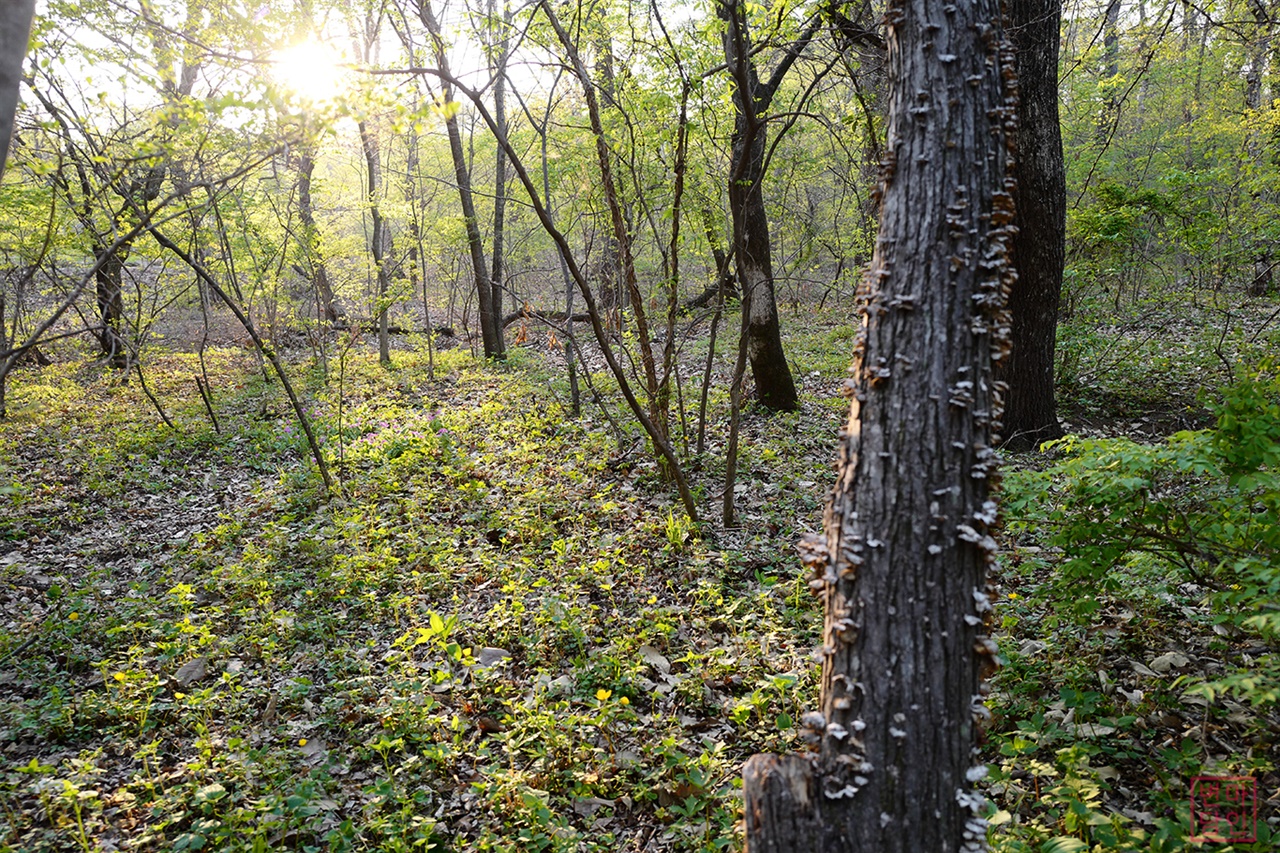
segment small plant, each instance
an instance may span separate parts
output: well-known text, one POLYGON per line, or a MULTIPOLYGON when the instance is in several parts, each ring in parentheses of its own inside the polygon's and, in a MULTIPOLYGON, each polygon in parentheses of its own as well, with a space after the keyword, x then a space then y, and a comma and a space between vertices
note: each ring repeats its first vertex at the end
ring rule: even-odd
POLYGON ((668 510, 664 526, 665 541, 664 550, 674 554, 684 553, 687 544, 694 534, 695 525, 686 514, 668 510))

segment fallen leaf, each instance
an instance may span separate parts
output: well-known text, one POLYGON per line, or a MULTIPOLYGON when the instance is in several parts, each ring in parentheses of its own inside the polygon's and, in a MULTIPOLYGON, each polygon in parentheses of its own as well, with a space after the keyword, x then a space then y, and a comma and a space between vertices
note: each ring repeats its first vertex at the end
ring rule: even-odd
POLYGON ((505 649, 493 647, 482 648, 477 656, 477 666, 482 668, 493 666, 511 658, 511 653, 505 649))
POLYGON ((1150 668, 1157 673, 1166 673, 1175 668, 1180 668, 1189 664, 1189 657, 1178 652, 1170 652, 1154 658, 1150 662, 1150 668))
POLYGON ((324 741, 317 738, 308 739, 299 747, 299 751, 311 762, 317 762, 323 758, 327 753, 327 746, 324 741))
POLYGON ((594 797, 580 799, 575 801, 573 807, 575 812, 585 818, 590 818, 602 807, 612 808, 614 804, 613 801, 594 797))
POLYGON ((1130 661, 1131 668, 1137 673, 1148 677, 1159 678, 1158 674, 1150 668, 1143 664, 1137 661, 1130 661))
POLYGON ((642 645, 638 650, 640 655, 645 661, 662 675, 670 674, 671 669, 671 662, 655 648, 649 645, 642 645))
POLYGON ((180 687, 187 687, 204 679, 207 674, 207 658, 202 656, 194 659, 181 666, 173 675, 173 679, 180 687))

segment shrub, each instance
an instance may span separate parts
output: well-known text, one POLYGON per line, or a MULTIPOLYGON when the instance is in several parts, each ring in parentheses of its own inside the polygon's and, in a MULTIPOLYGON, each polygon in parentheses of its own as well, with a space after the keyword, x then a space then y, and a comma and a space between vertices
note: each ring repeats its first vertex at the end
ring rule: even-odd
MULTIPOLYGON (((1208 602, 1216 618, 1272 641, 1280 634, 1280 377, 1271 365, 1226 389, 1221 402, 1210 405, 1217 424, 1209 430, 1180 432, 1157 444, 1140 444, 1127 439, 1088 440, 1070 437, 1048 445, 1063 457, 1043 472, 1015 472, 1006 480, 1005 511, 1014 520, 1011 529, 1045 526, 1050 532, 1050 543, 1065 552, 1052 586, 1073 617, 1084 618, 1098 608, 1099 598, 1117 595, 1134 582, 1192 581, 1210 590, 1208 602)), ((1198 687, 1210 695, 1226 690, 1255 703, 1271 704, 1280 698, 1280 660, 1268 653, 1250 670, 1198 687)))

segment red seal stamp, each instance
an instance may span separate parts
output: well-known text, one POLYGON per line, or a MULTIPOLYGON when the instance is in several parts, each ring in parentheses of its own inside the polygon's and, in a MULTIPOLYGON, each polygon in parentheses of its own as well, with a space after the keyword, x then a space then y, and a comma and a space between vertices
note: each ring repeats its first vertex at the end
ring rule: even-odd
POLYGON ((1191 842, 1249 843, 1257 840, 1257 783, 1254 777, 1197 776, 1192 779, 1190 788, 1191 842))

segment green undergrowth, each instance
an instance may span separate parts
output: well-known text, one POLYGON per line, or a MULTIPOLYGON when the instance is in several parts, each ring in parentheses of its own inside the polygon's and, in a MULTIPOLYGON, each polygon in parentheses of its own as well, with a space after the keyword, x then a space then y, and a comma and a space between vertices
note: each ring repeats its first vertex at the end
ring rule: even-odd
MULTIPOLYGON (((436 354, 434 381, 420 351, 398 352, 389 370, 363 351, 332 349, 326 374, 310 360, 291 370, 338 488, 326 497, 290 406, 245 352, 212 352, 206 360, 219 431, 194 390, 195 358, 165 353, 149 363, 148 384, 179 429, 167 428, 137 387, 88 364, 63 364, 11 377, 9 418, 0 432, 0 850, 720 850, 742 846, 740 771, 749 754, 798 748, 796 722, 818 696, 813 652, 820 618, 793 556, 798 535, 817 529, 844 403, 836 394, 853 334, 844 324, 816 324, 788 342, 803 396, 803 411, 769 416, 745 407, 735 529, 689 521, 625 416, 621 436, 593 404, 570 418, 566 382, 534 351, 515 348, 507 365, 484 365, 455 350, 436 354)), ((1195 775, 1252 775, 1273 791, 1278 727, 1274 699, 1274 445, 1270 387, 1260 379, 1218 409, 1219 429, 1152 444, 1078 440, 1014 464, 1003 502, 1009 548, 998 572, 1000 645, 1007 664, 995 681, 985 749, 992 849, 1007 852, 1189 850, 1188 784, 1195 775), (1171 555, 1161 548, 1169 535, 1189 544, 1171 555)), ((714 391, 706 458, 688 460, 692 485, 704 509, 719 505, 726 398, 714 391)), ((691 412, 673 434, 681 450, 696 428, 691 412)), ((617 406, 603 374, 596 385, 617 406)), ((733 363, 722 345, 717 370, 733 363)))
POLYGON ((1146 444, 1126 439, 1068 439, 1051 444, 1044 468, 1016 470, 1007 477, 1003 506, 1013 547, 1000 573, 1008 596, 1002 612, 1006 666, 997 678, 991 784, 994 823, 1001 827, 1001 850, 1183 850, 1198 847, 1190 834, 1192 782, 1198 776, 1252 777, 1257 786, 1256 840, 1214 849, 1273 850, 1280 830, 1270 798, 1280 784, 1276 758, 1280 735, 1280 481, 1280 379, 1266 363, 1260 372, 1226 388, 1209 406, 1215 426, 1146 444))
POLYGON ((740 764, 753 752, 792 748, 802 705, 817 692, 811 656, 818 616, 789 568, 796 527, 816 525, 820 491, 804 453, 779 453, 768 433, 805 431, 761 420, 749 439, 742 510, 768 528, 726 535, 688 521, 643 451, 625 455, 602 417, 569 418, 557 379, 529 358, 487 367, 455 352, 438 355, 436 383, 415 353, 399 354, 392 370, 349 352, 342 376, 294 370, 339 489, 326 500, 284 397, 243 357, 224 356, 215 393, 220 434, 190 389, 192 364, 175 355, 148 379, 179 430, 165 428, 134 387, 100 381, 84 368, 16 376, 9 399, 14 418, 0 426, 5 538, 11 549, 0 565, 10 615, 0 629, 1 849, 278 850, 503 850, 728 849, 740 844, 740 764), (769 482, 805 483, 806 495, 760 494, 769 482))

